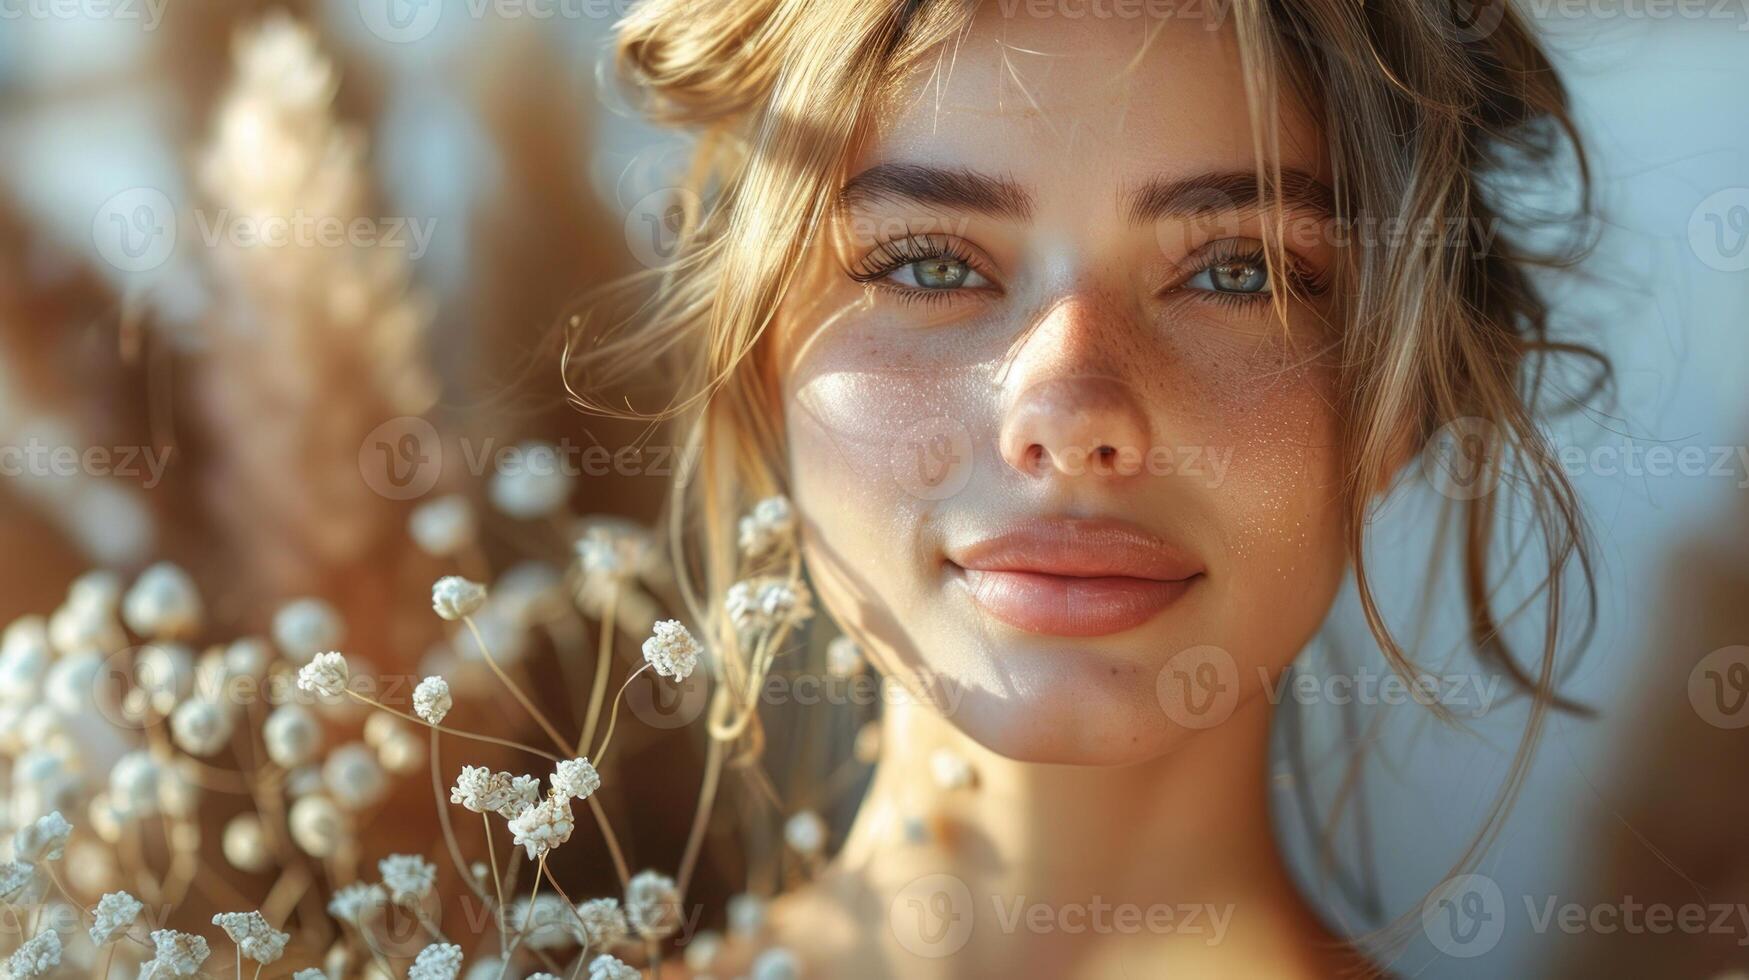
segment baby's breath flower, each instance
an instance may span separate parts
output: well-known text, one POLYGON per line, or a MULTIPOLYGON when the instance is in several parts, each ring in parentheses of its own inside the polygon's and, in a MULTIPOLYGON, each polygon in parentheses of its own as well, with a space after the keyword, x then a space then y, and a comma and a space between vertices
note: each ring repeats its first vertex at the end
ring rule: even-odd
POLYGON ((577 905, 576 912, 585 933, 584 940, 588 946, 599 950, 611 948, 625 939, 629 931, 628 922, 618 900, 613 898, 598 898, 584 901, 577 905))
POLYGON ((339 889, 331 896, 327 909, 330 916, 343 922, 357 923, 367 914, 382 906, 387 900, 387 894, 380 884, 355 883, 339 889))
POLYGON ((33 905, 46 893, 48 879, 34 864, 15 860, 0 863, 0 900, 15 906, 33 905))
POLYGON ((793 815, 786 823, 784 829, 784 837, 787 844, 798 852, 807 856, 817 855, 824 847, 827 831, 824 821, 818 814, 810 810, 803 810, 793 815))
POLYGON ((158 805, 158 785, 163 769, 146 750, 137 750, 122 756, 110 769, 109 787, 111 801, 122 813, 132 817, 145 816, 156 812, 158 805))
POLYGON ((863 668, 863 655, 857 643, 848 635, 839 635, 829 643, 826 650, 828 672, 834 676, 847 677, 855 674, 863 668))
POLYGON ((4 640, 0 642, 0 699, 17 704, 28 704, 35 698, 39 685, 50 668, 53 654, 40 618, 28 617, 13 623, 6 631, 4 640))
POLYGON ((655 543, 647 530, 622 518, 597 515, 584 519, 585 526, 573 545, 586 579, 604 583, 624 582, 653 571, 658 559, 655 543))
POLYGON ((423 720, 433 725, 439 725, 453 706, 453 701, 448 683, 442 676, 433 675, 424 678, 416 687, 413 696, 413 708, 416 715, 423 720))
POLYGON ((238 815, 230 820, 225 827, 222 835, 221 850, 229 863, 240 870, 253 873, 266 870, 271 862, 264 827, 258 815, 247 812, 238 815))
POLYGON ((577 944, 580 939, 577 919, 572 908, 557 895, 536 895, 532 902, 526 896, 520 899, 511 907, 509 919, 510 928, 519 933, 525 933, 523 944, 531 949, 542 950, 563 948, 577 944))
POLYGON ((694 935, 683 950, 684 964, 694 974, 708 974, 721 950, 723 943, 721 935, 711 930, 701 930, 694 935))
POLYGON ((64 655, 83 652, 111 653, 125 646, 126 638, 112 611, 72 602, 61 605, 49 618, 47 624, 47 635, 53 647, 64 655))
POLYGON ((336 748, 325 762, 322 769, 323 782, 336 803, 344 809, 356 811, 365 809, 379 801, 387 790, 387 779, 373 751, 361 743, 349 743, 336 748))
POLYGON ((612 955, 602 954, 590 962, 588 980, 639 980, 640 975, 638 971, 612 955))
POLYGON ((331 698, 339 697, 345 691, 349 677, 346 661, 343 654, 331 651, 317 654, 312 660, 299 669, 296 682, 299 689, 331 698))
POLYGON ((408 973, 408 980, 454 980, 461 968, 463 956, 461 948, 457 945, 445 943, 435 943, 425 947, 420 951, 408 973))
POLYGON ((459 576, 446 576, 437 580, 432 587, 432 605, 437 614, 443 619, 453 621, 469 616, 479 610, 486 602, 487 592, 484 586, 459 576))
POLYGON ((274 763, 286 769, 294 769, 311 761, 320 749, 322 741, 322 727, 306 708, 296 704, 286 704, 274 709, 263 725, 263 737, 268 755, 274 763))
POLYGON ((812 594, 803 581, 764 575, 732 584, 725 597, 724 608, 739 631, 750 633, 769 632, 785 626, 799 625, 812 617, 812 594))
POLYGON ((472 510, 466 498, 459 494, 449 494, 424 503, 414 510, 409 520, 410 535, 421 550, 436 557, 446 557, 458 553, 473 539, 475 528, 472 510))
POLYGON ((213 916, 213 925, 218 925, 236 945, 244 958, 264 965, 272 963, 280 958, 289 939, 289 934, 274 929, 258 911, 220 913, 213 916))
POLYGON ((523 846, 530 860, 543 857, 553 849, 568 840, 574 827, 574 820, 568 799, 549 797, 509 820, 509 827, 512 832, 515 844, 523 846))
POLYGON ((732 896, 727 902, 726 915, 729 931, 733 934, 746 939, 755 938, 763 931, 767 920, 768 905, 765 899, 749 893, 743 893, 732 896))
POLYGON ((14 855, 17 859, 31 862, 60 860, 73 827, 58 811, 53 811, 18 829, 14 836, 14 855))
POLYGON ((312 793, 296 800, 289 811, 288 826, 293 841, 304 851, 314 857, 325 858, 333 854, 347 836, 346 823, 334 801, 323 795, 312 793))
POLYGON ((932 753, 930 760, 930 767, 933 779, 939 788, 946 790, 964 789, 972 785, 974 773, 969 761, 959 754, 947 748, 941 748, 932 753))
POLYGON ((643 642, 642 649, 646 661, 653 666, 659 675, 672 677, 677 681, 685 680, 695 668, 701 649, 698 643, 684 625, 676 620, 663 620, 654 624, 652 635, 643 642))
POLYGON ((295 972, 292 974, 292 980, 328 980, 327 976, 321 969, 313 968, 306 968, 295 972))
POLYGON ((513 776, 508 773, 500 773, 499 777, 507 780, 506 796, 496 812, 507 820, 520 816, 534 806, 540 798, 540 783, 537 777, 530 775, 517 775, 513 776))
POLYGON ((757 559, 791 540, 795 527, 795 517, 788 498, 778 495, 759 501, 750 514, 741 518, 738 527, 738 544, 744 556, 750 559, 757 559))
POLYGON ((798 980, 801 976, 801 968, 799 958, 790 950, 780 946, 773 946, 764 950, 756 956, 749 970, 749 980, 798 980))
POLYGON ((52 929, 44 929, 18 947, 14 953, 5 961, 7 975, 13 980, 31 980, 48 975, 61 965, 62 947, 59 934, 52 929))
POLYGON ((378 868, 392 901, 402 905, 411 905, 425 898, 431 893, 436 881, 436 866, 419 855, 395 854, 380 860, 378 868))
POLYGON ((209 948, 205 939, 199 936, 167 929, 152 931, 151 936, 154 947, 154 958, 141 966, 140 980, 168 980, 172 978, 186 978, 195 976, 209 955, 209 948))
POLYGON ((212 756, 229 742, 232 732, 232 722, 230 714, 212 701, 197 697, 184 701, 170 714, 170 726, 172 739, 177 746, 192 755, 200 757, 212 756))
POLYGON ((559 762, 551 779, 552 788, 562 796, 581 800, 587 798, 601 786, 600 776, 595 768, 585 756, 559 762))
POLYGON ((105 946, 119 938, 132 926, 143 908, 143 904, 124 890, 105 894, 100 898, 94 911, 94 923, 88 931, 93 944, 99 947, 105 946))
POLYGON ((189 637, 199 630, 203 610, 200 597, 192 580, 182 569, 168 562, 161 562, 145 569, 123 599, 121 610, 124 623, 137 634, 152 639, 172 639, 189 637))
POLYGON ((451 792, 451 804, 458 804, 475 813, 493 812, 503 805, 506 788, 497 781, 492 771, 485 767, 464 765, 451 792))
POLYGON ((329 603, 317 598, 301 598, 288 603, 280 608, 273 617, 271 631, 275 643, 287 658, 297 664, 306 663, 319 652, 339 646, 343 642, 344 628, 338 613, 329 603))
POLYGON ((653 870, 644 870, 629 880, 624 906, 627 920, 632 929, 645 939, 661 939, 673 932, 680 920, 679 895, 674 880, 653 870))
POLYGON ((498 467, 488 483, 488 495, 494 506, 509 516, 527 520, 551 515, 562 509, 569 498, 572 480, 558 447, 546 442, 529 441, 518 444, 506 458, 512 465, 498 467))

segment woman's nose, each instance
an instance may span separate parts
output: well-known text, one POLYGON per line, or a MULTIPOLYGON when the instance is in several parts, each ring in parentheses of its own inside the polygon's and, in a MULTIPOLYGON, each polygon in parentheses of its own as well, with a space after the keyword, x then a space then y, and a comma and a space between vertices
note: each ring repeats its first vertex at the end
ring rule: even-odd
POLYGON ((1133 394, 1123 382, 1105 376, 1054 377, 1023 388, 1005 416, 999 435, 1001 456, 1011 467, 1025 476, 1068 475, 1129 476, 1139 472, 1148 449, 1148 423, 1133 394))

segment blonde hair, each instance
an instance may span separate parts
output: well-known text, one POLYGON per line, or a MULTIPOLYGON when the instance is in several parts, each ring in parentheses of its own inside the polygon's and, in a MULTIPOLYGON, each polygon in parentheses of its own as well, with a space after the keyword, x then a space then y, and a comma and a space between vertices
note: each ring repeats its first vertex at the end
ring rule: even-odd
MULTIPOLYGON (((1338 222, 1395 215, 1407 226, 1445 230, 1433 247, 1410 236, 1367 243, 1347 257, 1345 317, 1337 341, 1348 548, 1369 630, 1393 668, 1408 675, 1415 667, 1388 628, 1372 587, 1362 546, 1371 508, 1404 459, 1456 419, 1477 420, 1489 490, 1516 479, 1531 502, 1548 570, 1540 592, 1548 617, 1539 655, 1527 665, 1508 648, 1493 600, 1502 494, 1484 491, 1454 503, 1461 521, 1465 596, 1473 648, 1529 695, 1527 727, 1496 806, 1460 866, 1486 848, 1524 777, 1547 710, 1568 705, 1556 695, 1558 641, 1571 565, 1592 580, 1579 504, 1536 421, 1548 354, 1590 352, 1551 339, 1548 308, 1531 279, 1532 266, 1566 264, 1582 251, 1574 242, 1537 254, 1477 234, 1511 222, 1486 180, 1521 169, 1571 168, 1584 192, 1572 218, 1589 214, 1588 173, 1561 83, 1527 27, 1508 4, 1497 27, 1474 38, 1459 32, 1447 0, 1360 4, 1347 0, 1239 0, 1232 6, 1258 146, 1259 180, 1266 190, 1281 182, 1270 121, 1285 95, 1308 107, 1329 141, 1338 222)), ((975 5, 951 0, 646 0, 619 26, 619 64, 653 119, 698 131, 688 198, 674 261, 590 300, 587 314, 575 318, 565 361, 566 384, 586 411, 680 425, 699 468, 677 487, 669 523, 693 615, 712 630, 721 663, 719 695, 750 720, 760 676, 716 601, 737 574, 734 518, 753 501, 784 489, 783 417, 773 365, 759 344, 808 248, 818 239, 855 138, 890 86, 965 27, 975 5), (637 410, 602 396, 634 380, 654 357, 680 382, 679 393, 656 410, 637 410)), ((732 731, 744 751, 757 752, 757 719, 732 731)))

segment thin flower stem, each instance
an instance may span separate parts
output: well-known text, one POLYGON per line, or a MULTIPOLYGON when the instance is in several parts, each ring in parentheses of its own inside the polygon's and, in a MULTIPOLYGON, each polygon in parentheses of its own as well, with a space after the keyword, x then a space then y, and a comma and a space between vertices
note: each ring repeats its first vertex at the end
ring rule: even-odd
POLYGON ((385 711, 422 726, 459 737, 508 747, 539 756, 554 762, 562 761, 559 756, 531 746, 512 741, 432 724, 415 716, 385 705, 348 688, 346 694, 372 707, 385 711))
POLYGON ((587 801, 602 833, 621 884, 622 891, 628 887, 630 879, 629 869, 618 841, 604 812, 595 796, 591 795, 587 801))
POLYGON ((265 964, 260 963, 259 962, 251 980, 259 980, 261 972, 265 964))
POLYGON ((468 870, 455 834, 448 809, 443 800, 443 786, 440 770, 440 741, 438 729, 432 728, 430 732, 429 765, 434 794, 434 800, 445 844, 455 870, 471 891, 484 904, 488 898, 468 870))
POLYGON ((577 921, 585 950, 589 942, 588 924, 582 917, 575 904, 569 898, 549 869, 543 863, 541 870, 552 887, 558 894, 577 921))
POLYGON ((523 940, 529 932, 528 926, 536 917, 536 907, 535 903, 546 865, 546 854, 542 853, 539 859, 539 866, 530 895, 528 911, 524 925, 518 929, 517 935, 502 963, 497 980, 502 980, 510 962, 510 958, 520 947, 523 940))
POLYGON ((619 709, 625 691, 636 678, 650 668, 652 664, 646 663, 628 677, 614 698, 609 717, 609 722, 600 747, 591 757, 599 768, 604 759, 606 750, 615 731, 619 709))
POLYGON ((242 959, 240 949, 240 943, 235 946, 236 952, 236 976, 237 980, 241 980, 242 964, 242 959))
POLYGON ((462 621, 473 636, 481 651, 483 658, 493 672, 545 732, 560 752, 566 752, 569 746, 567 742, 514 681, 505 673, 491 653, 471 616, 463 616, 462 621))
POLYGON ((577 754, 582 756, 592 740, 597 727, 610 669, 615 637, 617 631, 616 616, 620 586, 616 583, 611 589, 601 623, 595 676, 583 731, 577 743, 577 754))
POLYGON ((503 887, 496 860, 490 822, 486 813, 481 814, 488 852, 488 862, 492 875, 497 905, 497 929, 501 956, 508 962, 508 952, 503 924, 503 917, 505 910, 503 887))
POLYGON ((713 807, 723 763, 724 742, 710 737, 708 746, 705 770, 694 818, 677 875, 677 891, 683 897, 687 892, 690 880, 700 854, 705 833, 713 807))

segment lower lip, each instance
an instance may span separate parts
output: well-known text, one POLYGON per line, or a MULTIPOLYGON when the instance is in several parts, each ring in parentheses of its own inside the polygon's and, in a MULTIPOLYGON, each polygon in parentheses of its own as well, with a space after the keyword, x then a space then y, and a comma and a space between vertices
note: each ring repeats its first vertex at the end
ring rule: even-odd
POLYGON ((1141 626, 1179 599, 1196 578, 1167 581, 1117 576, 1085 578, 1021 571, 987 571, 960 569, 975 604, 999 621, 1028 632, 1067 637, 1087 637, 1113 634, 1141 626))

